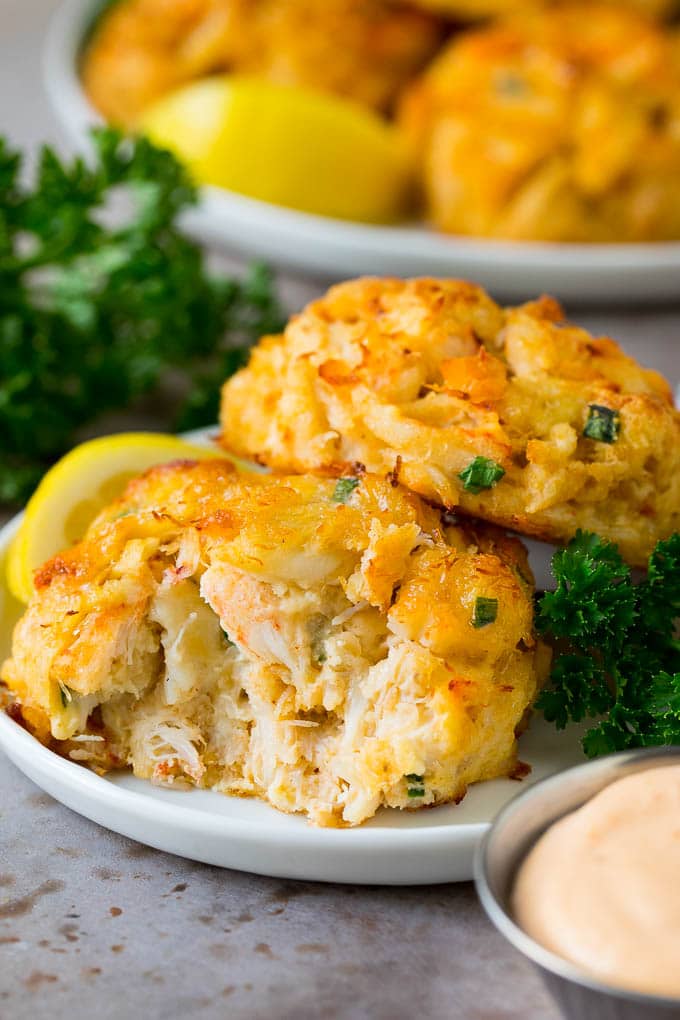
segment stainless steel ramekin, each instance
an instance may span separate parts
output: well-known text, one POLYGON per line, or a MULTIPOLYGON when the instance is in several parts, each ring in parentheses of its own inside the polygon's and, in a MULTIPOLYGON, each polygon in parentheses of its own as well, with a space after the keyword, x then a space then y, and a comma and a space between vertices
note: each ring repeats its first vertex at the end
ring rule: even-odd
POLYGON ((612 782, 632 773, 680 761, 680 746, 619 753, 589 762, 538 782, 513 799, 498 815, 480 846, 475 859, 475 879, 479 898, 489 918, 510 943, 535 964, 567 1020, 680 1020, 680 1000, 644 994, 612 986, 599 981, 537 943, 514 922, 510 908, 510 895, 519 866, 531 847, 547 828, 566 814, 576 809, 612 782))

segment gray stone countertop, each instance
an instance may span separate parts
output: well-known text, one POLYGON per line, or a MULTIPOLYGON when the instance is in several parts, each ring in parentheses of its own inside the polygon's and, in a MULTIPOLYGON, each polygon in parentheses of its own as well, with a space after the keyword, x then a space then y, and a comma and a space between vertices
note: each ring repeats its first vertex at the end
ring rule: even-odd
POLYGON ((384 1020, 449 1020, 554 1020, 558 1016, 533 969, 485 922, 471 884, 400 888, 338 886, 267 879, 218 869, 163 854, 103 830, 59 805, 4 761, 0 766, 0 1016, 4 1020, 71 1018, 163 1020, 228 1017, 237 1020, 305 1020, 318 1017, 384 1020))
MULTIPOLYGON (((0 753, 0 1020, 80 1019, 107 1020, 229 1017, 235 1020, 333 1018, 503 1020, 556 1020, 557 1012, 536 974, 487 923, 470 884, 415 888, 350 887, 272 880, 208 867, 163 854, 106 831, 66 809, 32 785, 0 753)), ((0 128, 22 146, 59 138, 42 94, 38 57, 45 21, 57 0, 0 0, 0 128)), ((675 384, 680 378, 680 311, 572 314, 587 327, 616 336, 631 354, 666 373, 675 384)), ((291 309, 320 289, 301 280, 284 280, 284 292, 291 309)), ((130 420, 120 427, 147 424, 130 420)))

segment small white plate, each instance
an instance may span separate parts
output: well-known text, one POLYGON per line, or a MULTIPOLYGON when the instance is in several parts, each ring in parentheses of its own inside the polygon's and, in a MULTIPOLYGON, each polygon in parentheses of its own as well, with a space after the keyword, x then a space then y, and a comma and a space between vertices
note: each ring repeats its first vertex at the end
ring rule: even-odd
MULTIPOLYGON (((365 274, 408 276, 427 275, 468 278, 482 284, 498 297, 521 301, 547 291, 565 301, 614 304, 676 300, 680 297, 680 242, 601 245, 531 242, 504 242, 444 235, 420 226, 381 227, 314 216, 251 199, 223 189, 204 188, 199 206, 184 217, 184 228, 201 242, 250 257, 261 257, 273 263, 320 277, 337 279, 365 274)), ((45 54, 46 88, 55 112, 75 148, 87 152, 89 127, 102 122, 83 92, 77 69, 82 40, 97 7, 95 0, 66 0, 51 24, 45 54)))
MULTIPOLYGON (((577 728, 560 733, 537 718, 520 741, 520 758, 532 766, 531 775, 521 783, 505 779, 474 785, 461 803, 413 812, 382 809, 376 817, 357 829, 322 829, 313 827, 301 817, 285 815, 257 800, 237 798, 200 790, 178 791, 161 788, 122 772, 101 777, 45 748, 18 724, 0 711, 0 748, 26 776, 61 803, 103 826, 158 849, 214 865, 283 878, 384 885, 441 883, 471 879, 474 850, 498 810, 527 784, 583 761, 577 728)), ((4 587, 4 579, 0 585, 0 662, 9 654, 12 628, 23 610, 4 587)), ((551 548, 528 542, 539 587, 548 584, 547 562, 551 548)), ((20 522, 20 515, 0 531, 0 578, 5 579, 3 559, 20 522)), ((187 435, 192 442, 207 442, 212 428, 187 435)))

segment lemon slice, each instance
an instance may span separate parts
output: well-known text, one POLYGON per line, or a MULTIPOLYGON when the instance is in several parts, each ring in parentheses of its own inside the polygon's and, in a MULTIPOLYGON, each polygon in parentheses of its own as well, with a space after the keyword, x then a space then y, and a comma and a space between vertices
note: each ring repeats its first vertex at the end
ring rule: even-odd
POLYGON ((159 433, 124 433, 91 440, 76 447, 48 471, 28 503, 23 521, 8 553, 6 567, 7 584, 12 594, 22 602, 28 602, 33 594, 33 572, 51 557, 82 538, 88 526, 103 507, 121 495, 129 480, 154 465, 175 459, 200 459, 222 455, 219 450, 193 444, 173 436, 159 433))
POLYGON ((146 110, 138 126, 156 143, 168 148, 186 163, 198 182, 226 188, 261 200, 330 217, 371 222, 391 222, 403 216, 408 209, 412 184, 412 162, 399 131, 369 110, 353 102, 310 90, 243 77, 220 76, 193 83, 166 95, 146 110))

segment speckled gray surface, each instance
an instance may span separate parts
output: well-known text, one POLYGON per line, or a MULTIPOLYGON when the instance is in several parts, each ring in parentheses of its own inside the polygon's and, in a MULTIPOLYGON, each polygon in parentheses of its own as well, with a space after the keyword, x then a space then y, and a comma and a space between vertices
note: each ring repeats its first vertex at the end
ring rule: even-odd
POLYGON ((556 1020, 557 1014, 534 971, 487 924, 469 884, 419 888, 362 888, 271 880, 207 867, 157 852, 98 828, 54 802, 0 757, 0 1017, 5 1020, 36 1020, 60 1018, 114 1020, 143 1016, 148 1020, 227 1017, 236 1020, 330 1018, 509 1020, 556 1020))

